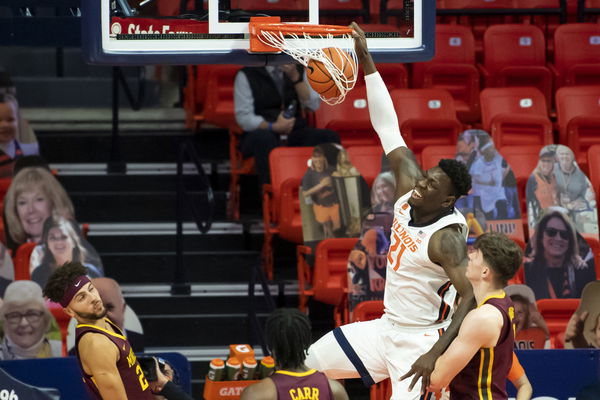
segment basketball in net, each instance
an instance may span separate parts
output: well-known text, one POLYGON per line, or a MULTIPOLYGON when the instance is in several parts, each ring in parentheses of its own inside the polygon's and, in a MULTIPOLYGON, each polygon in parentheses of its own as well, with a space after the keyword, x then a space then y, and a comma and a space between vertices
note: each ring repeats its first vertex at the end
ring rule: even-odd
POLYGON ((354 50, 354 41, 352 35, 352 29, 342 26, 326 25, 288 24, 272 22, 271 19, 277 17, 252 17, 249 26, 251 52, 264 53, 280 51, 292 57, 304 66, 307 70, 307 76, 309 83, 313 88, 327 104, 334 105, 343 102, 347 93, 354 87, 357 77, 357 57, 354 50))
POLYGON ((334 99, 338 98, 349 90, 354 86, 355 78, 356 64, 352 57, 343 50, 335 47, 329 47, 322 50, 325 57, 323 61, 313 59, 309 59, 306 69, 307 78, 310 85, 320 96, 326 99, 334 99), (334 78, 333 74, 337 74, 338 79, 334 78), (335 70, 332 75, 331 69, 335 70))

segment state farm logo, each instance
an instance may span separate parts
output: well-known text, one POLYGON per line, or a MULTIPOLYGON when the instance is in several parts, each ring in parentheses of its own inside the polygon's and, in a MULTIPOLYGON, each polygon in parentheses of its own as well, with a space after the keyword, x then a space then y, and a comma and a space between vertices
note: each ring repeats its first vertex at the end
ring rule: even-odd
POLYGON ((117 35, 121 33, 122 31, 121 24, 117 22, 116 22, 111 25, 111 34, 113 35, 117 35))
POLYGON ((114 22, 111 26, 111 30, 110 35, 113 37, 120 34, 176 34, 190 34, 194 32, 179 30, 175 26, 175 30, 172 30, 170 25, 158 25, 155 29, 154 25, 145 26, 138 24, 131 23, 127 25, 126 31, 124 31, 124 27, 121 22, 114 22))
POLYGON ((153 25, 149 25, 147 28, 143 28, 139 25, 133 24, 129 24, 127 31, 128 34, 173 34, 177 33, 180 34, 188 34, 193 32, 181 31, 172 31, 170 25, 157 26, 156 31, 153 25))
POLYGON ((241 394, 245 387, 237 386, 230 386, 228 387, 222 387, 219 391, 219 395, 222 396, 234 396, 238 397, 242 395, 241 394))

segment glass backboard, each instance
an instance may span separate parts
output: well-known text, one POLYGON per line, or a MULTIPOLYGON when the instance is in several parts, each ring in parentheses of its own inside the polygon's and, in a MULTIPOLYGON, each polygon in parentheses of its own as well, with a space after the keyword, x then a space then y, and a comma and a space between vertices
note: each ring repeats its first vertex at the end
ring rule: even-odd
MULTIPOLYGON (((177 65, 192 64, 214 64, 273 65, 290 62, 290 58, 283 54, 252 54, 248 52, 249 44, 248 23, 250 16, 279 16, 284 23, 322 24, 330 22, 322 16, 347 15, 350 4, 369 4, 363 0, 198 0, 189 2, 199 6, 197 10, 186 10, 183 15, 168 16, 158 7, 147 7, 152 1, 137 0, 132 6, 131 0, 82 0, 82 12, 83 46, 88 62, 96 64, 123 65, 165 64, 177 65)), ((405 14, 396 25, 365 25, 370 50, 377 62, 406 62, 425 61, 434 55, 435 0, 403 0, 405 14)))

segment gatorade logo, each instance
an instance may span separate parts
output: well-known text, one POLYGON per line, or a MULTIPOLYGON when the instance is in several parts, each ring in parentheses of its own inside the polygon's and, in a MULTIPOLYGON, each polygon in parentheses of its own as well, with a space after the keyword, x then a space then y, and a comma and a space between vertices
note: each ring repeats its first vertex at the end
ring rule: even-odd
POLYGON ((532 44, 532 38, 527 36, 525 36, 519 38, 519 45, 522 46, 531 46, 532 44))
POLYGON ((354 108, 361 109, 363 109, 367 107, 367 103, 366 99, 356 99, 353 104, 354 108))
POLYGON ((241 353, 249 353, 250 351, 250 350, 247 345, 238 345, 235 347, 236 351, 237 351, 241 353))
POLYGON ((519 104, 521 108, 529 108, 533 106, 533 102, 531 98, 522 98, 524 99, 520 99, 519 104))
POLYGON ((235 396, 237 397, 241 396, 242 393, 244 389, 244 387, 236 386, 232 386, 228 387, 224 387, 219 390, 219 395, 222 396, 227 396, 231 397, 235 396))

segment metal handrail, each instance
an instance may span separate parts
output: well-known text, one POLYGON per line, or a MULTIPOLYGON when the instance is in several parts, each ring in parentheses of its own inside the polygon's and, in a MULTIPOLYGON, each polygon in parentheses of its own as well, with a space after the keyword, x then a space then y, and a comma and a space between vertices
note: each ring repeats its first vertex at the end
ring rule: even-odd
POLYGON ((176 264, 171 292, 172 294, 187 295, 191 294, 191 286, 187 281, 184 261, 183 236, 183 229, 184 211, 187 205, 190 209, 195 222, 200 232, 204 234, 209 231, 213 221, 214 215, 215 203, 214 194, 208 178, 205 173, 201 163, 200 158, 192 142, 186 141, 180 144, 177 165, 177 191, 176 195, 177 199, 176 210, 176 264), (196 167, 202 188, 206 192, 207 200, 207 206, 205 210, 200 210, 198 204, 186 190, 183 171, 183 164, 189 159, 196 167))
POLYGON ((269 313, 270 313, 276 309, 276 305, 270 291, 267 278, 262 267, 259 263, 252 264, 248 290, 248 311, 247 315, 248 339, 249 343, 253 344, 255 339, 259 341, 264 355, 269 355, 270 353, 267 346, 263 328, 258 318, 256 310, 256 301, 255 286, 258 280, 262 289, 269 313))

